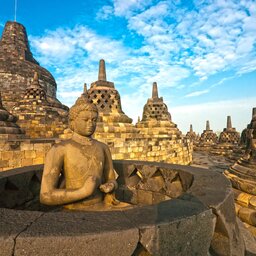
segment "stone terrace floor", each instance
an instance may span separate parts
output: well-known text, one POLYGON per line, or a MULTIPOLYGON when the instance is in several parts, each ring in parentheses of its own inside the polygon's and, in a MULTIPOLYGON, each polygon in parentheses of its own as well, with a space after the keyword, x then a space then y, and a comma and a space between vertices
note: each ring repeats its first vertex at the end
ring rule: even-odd
POLYGON ((225 170, 235 163, 236 159, 229 159, 226 157, 219 155, 215 155, 211 154, 208 152, 198 151, 194 151, 193 154, 193 161, 191 165, 191 166, 204 168, 208 168, 212 170, 215 170, 222 173, 225 170))

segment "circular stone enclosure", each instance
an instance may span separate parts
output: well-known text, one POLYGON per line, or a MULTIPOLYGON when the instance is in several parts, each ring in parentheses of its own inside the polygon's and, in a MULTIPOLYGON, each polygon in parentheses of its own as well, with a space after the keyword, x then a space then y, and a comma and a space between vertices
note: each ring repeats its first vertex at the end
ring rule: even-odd
POLYGON ((19 168, 0 173, 0 241, 1 255, 124 255, 206 255, 210 252, 220 254, 228 251, 233 255, 243 255, 244 248, 236 222, 232 190, 228 181, 222 174, 205 169, 186 166, 150 162, 130 161, 114 161, 114 167, 118 174, 119 189, 116 193, 118 199, 138 205, 137 207, 115 211, 92 212, 58 211, 54 208, 39 205, 38 200, 43 167, 42 165, 19 168))

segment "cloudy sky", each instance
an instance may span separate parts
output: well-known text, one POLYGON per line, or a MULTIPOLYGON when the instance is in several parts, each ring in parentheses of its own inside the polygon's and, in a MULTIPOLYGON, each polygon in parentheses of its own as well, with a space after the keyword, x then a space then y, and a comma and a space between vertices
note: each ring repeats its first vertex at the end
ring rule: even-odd
MULTIPOLYGON (((195 131, 201 133, 205 126, 206 120, 210 120, 211 128, 215 131, 221 131, 226 125, 226 116, 231 114, 233 126, 240 131, 250 122, 252 107, 256 107, 256 0, 169 0, 165 1, 147 0, 78 0, 71 1, 63 0, 17 0, 17 21, 21 23, 26 27, 29 37, 32 52, 41 65, 49 70, 56 79, 58 86, 58 97, 64 104, 71 106, 82 91, 84 82, 89 84, 97 79, 98 71, 98 61, 102 58, 106 60, 107 79, 115 83, 115 87, 120 93, 124 112, 135 120, 142 115, 143 106, 151 95, 151 88, 154 81, 158 83, 159 94, 167 104, 173 120, 183 132, 187 131, 191 122, 195 131)), ((14 0, 0 0, 0 34, 6 21, 14 19, 14 0)))

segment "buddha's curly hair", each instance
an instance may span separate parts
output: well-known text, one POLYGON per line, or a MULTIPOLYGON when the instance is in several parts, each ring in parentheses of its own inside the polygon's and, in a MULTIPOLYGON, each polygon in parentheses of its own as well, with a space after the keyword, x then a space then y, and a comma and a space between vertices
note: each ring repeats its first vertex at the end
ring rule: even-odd
POLYGON ((95 104, 91 103, 87 98, 82 95, 82 96, 78 98, 74 105, 70 108, 69 113, 69 126, 72 131, 73 129, 71 123, 76 119, 80 112, 85 111, 92 111, 98 114, 98 110, 95 104))

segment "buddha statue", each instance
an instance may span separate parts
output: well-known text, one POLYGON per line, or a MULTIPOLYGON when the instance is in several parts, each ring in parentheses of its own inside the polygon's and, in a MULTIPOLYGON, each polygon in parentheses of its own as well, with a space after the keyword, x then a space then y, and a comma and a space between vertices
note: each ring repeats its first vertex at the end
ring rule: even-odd
POLYGON ((65 209, 75 210, 94 209, 109 209, 115 206, 124 206, 125 203, 120 203, 115 197, 114 191, 117 189, 118 185, 116 181, 117 175, 113 167, 111 154, 108 146, 92 138, 92 136, 96 128, 96 123, 98 115, 98 111, 96 106, 88 100, 87 95, 83 94, 70 109, 69 116, 69 126, 73 133, 71 138, 56 144, 49 151, 46 156, 42 179, 40 195, 40 203, 48 205, 64 205, 65 209))

